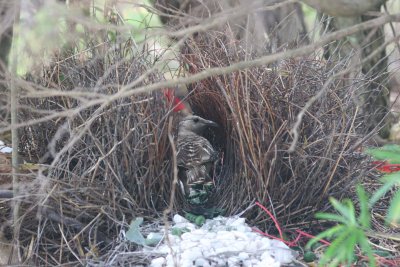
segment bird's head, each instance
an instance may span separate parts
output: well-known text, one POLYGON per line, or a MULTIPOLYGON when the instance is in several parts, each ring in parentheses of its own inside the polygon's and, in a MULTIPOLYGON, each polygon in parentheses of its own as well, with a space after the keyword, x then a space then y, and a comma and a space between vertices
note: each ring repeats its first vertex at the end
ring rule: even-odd
POLYGON ((194 115, 189 115, 182 119, 179 124, 179 128, 178 133, 181 135, 193 133, 198 134, 200 135, 208 126, 217 127, 218 127, 218 124, 212 121, 204 119, 198 116, 194 115))

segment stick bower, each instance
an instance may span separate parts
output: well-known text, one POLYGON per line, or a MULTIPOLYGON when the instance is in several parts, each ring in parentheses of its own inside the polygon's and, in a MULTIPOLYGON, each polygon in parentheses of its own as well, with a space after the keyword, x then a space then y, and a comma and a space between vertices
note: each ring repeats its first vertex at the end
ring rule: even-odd
MULTIPOLYGON (((57 265, 67 263, 74 265, 107 263, 126 252, 135 250, 135 245, 126 241, 124 235, 130 221, 141 215, 147 223, 144 231, 157 226, 163 212, 168 206, 173 185, 172 150, 168 138, 168 119, 173 109, 159 91, 110 100, 126 84, 132 91, 136 87, 162 81, 161 75, 153 71, 143 79, 139 78, 153 66, 146 54, 132 52, 127 56, 125 46, 105 55, 93 53, 84 58, 66 56, 58 59, 39 74, 32 74, 21 84, 21 103, 20 122, 29 122, 50 116, 47 120, 20 128, 20 153, 28 160, 35 163, 35 167, 21 172, 20 242, 23 255, 29 262, 44 265, 57 265)), ((363 122, 365 118, 357 107, 357 98, 364 85, 360 80, 350 81, 341 76, 328 85, 326 93, 307 110, 298 129, 299 137, 294 153, 287 152, 293 140, 292 127, 306 102, 318 92, 328 78, 347 67, 347 62, 330 62, 311 57, 293 59, 266 66, 237 71, 227 75, 215 76, 189 85, 188 101, 196 114, 218 123, 220 127, 207 136, 221 155, 214 177, 215 185, 206 207, 215 207, 224 210, 224 215, 231 215, 242 211, 254 201, 259 201, 274 213, 278 221, 288 230, 311 222, 315 211, 325 210, 328 196, 340 198, 350 194, 353 184, 366 175, 365 161, 359 158, 352 147, 366 132, 363 122)), ((187 42, 182 60, 193 73, 256 57, 237 42, 218 32, 210 32, 187 42)), ((262 211, 252 208, 244 214, 251 224, 270 230, 273 224, 262 211)), ((131 254, 122 257, 120 263, 134 262, 146 264, 150 258, 158 255, 131 254)), ((186 204, 177 189, 172 212, 181 212, 186 204)), ((11 218, 10 209, 1 208, 1 218, 11 218)), ((7 201, 0 204, 5 207, 9 205, 7 201)))

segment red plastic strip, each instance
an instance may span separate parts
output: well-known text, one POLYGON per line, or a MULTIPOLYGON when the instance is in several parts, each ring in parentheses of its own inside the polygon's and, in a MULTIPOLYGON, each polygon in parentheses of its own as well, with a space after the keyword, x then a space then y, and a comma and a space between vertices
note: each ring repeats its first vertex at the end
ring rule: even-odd
POLYGON ((186 107, 182 100, 177 97, 174 96, 174 90, 170 89, 165 89, 164 92, 164 94, 168 101, 169 102, 171 103, 172 102, 174 106, 173 109, 174 112, 178 112, 185 109, 186 107))

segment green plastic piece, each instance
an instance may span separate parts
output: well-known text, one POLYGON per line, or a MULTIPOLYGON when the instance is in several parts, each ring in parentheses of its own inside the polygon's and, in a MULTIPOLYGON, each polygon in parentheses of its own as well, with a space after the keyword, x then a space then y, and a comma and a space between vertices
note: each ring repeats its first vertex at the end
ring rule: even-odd
POLYGON ((126 238, 130 241, 135 243, 138 245, 146 245, 146 241, 142 234, 141 234, 139 226, 142 224, 143 220, 143 218, 142 217, 138 217, 130 223, 130 225, 129 229, 126 233, 126 238))
POLYGON ((196 215, 190 213, 186 213, 185 216, 185 218, 192 222, 193 223, 194 223, 198 226, 202 226, 205 222, 206 219, 205 218, 203 215, 196 216, 196 215))
POLYGON ((157 233, 152 233, 148 235, 145 241, 145 244, 148 246, 154 246, 160 243, 163 238, 163 234, 157 233))
POLYGON ((182 228, 174 227, 176 228, 172 228, 172 235, 179 236, 179 237, 183 234, 187 232, 189 232, 191 231, 187 228, 186 227, 182 228))
POLYGON ((308 262, 312 262, 317 258, 315 254, 316 253, 314 253, 311 251, 306 251, 304 254, 303 259, 304 261, 308 263, 308 262))

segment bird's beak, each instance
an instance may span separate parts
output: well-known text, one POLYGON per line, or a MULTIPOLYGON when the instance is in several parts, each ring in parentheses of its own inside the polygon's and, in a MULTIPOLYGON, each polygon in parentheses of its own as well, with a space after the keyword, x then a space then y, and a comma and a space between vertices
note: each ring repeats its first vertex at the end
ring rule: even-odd
POLYGON ((220 126, 216 123, 210 120, 205 120, 205 123, 207 126, 218 127, 220 126))

